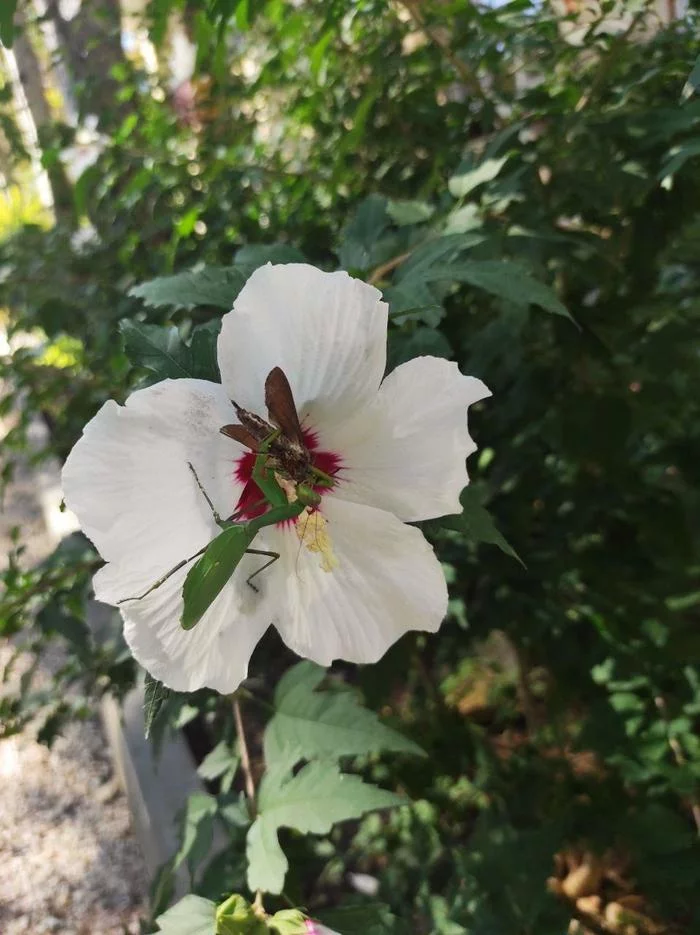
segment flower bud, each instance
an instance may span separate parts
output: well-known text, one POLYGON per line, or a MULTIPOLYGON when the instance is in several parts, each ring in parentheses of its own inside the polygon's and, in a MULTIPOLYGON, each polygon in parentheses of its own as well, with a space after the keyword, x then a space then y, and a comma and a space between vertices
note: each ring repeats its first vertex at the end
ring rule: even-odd
POLYGON ((268 935, 268 928, 264 921, 259 917, 253 907, 240 895, 234 894, 217 907, 216 914, 216 935, 268 935))

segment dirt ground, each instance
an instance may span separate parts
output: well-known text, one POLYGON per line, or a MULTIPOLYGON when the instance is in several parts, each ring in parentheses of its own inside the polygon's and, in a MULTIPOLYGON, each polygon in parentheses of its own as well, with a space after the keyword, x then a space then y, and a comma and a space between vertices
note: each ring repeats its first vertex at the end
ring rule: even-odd
MULTIPOLYGON (((22 733, 0 741, 0 934, 5 935, 39 935, 50 932, 66 935, 124 935, 139 932, 139 916, 146 913, 147 883, 146 868, 130 827, 127 803, 114 777, 106 743, 96 717, 89 722, 73 724, 50 750, 35 741, 36 726, 31 726, 22 733)), ((56 537, 46 526, 46 499, 32 470, 21 470, 7 493, 0 519, 0 564, 4 565, 11 545, 10 531, 13 526, 22 525, 27 561, 37 561, 52 550, 56 537)), ((10 641, 0 639, 0 672, 14 650, 10 641)), ((24 657, 18 669, 29 662, 24 657)))

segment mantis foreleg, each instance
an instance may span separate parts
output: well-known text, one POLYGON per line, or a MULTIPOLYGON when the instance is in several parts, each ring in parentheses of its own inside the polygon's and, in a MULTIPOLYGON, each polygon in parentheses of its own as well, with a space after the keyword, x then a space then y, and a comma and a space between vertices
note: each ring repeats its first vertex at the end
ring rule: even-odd
POLYGON ((202 484, 192 463, 188 460, 187 464, 192 474, 199 489, 206 501, 218 526, 222 526, 223 522, 220 516, 216 510, 210 498, 202 484))
POLYGON ((191 556, 181 561, 150 586, 144 593, 138 596, 128 597, 117 601, 118 605, 128 601, 141 600, 158 588, 175 573, 189 562, 203 554, 206 549, 206 545, 191 556))
POLYGON ((269 567, 280 558, 280 554, 275 552, 255 549, 247 549, 248 553, 251 554, 261 555, 269 557, 269 561, 268 561, 246 578, 246 583, 257 592, 259 589, 252 583, 252 579, 269 567))

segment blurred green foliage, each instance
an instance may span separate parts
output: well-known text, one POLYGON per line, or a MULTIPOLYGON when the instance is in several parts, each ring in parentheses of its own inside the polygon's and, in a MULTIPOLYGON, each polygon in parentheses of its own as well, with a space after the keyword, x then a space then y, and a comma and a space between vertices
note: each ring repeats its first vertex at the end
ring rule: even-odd
MULTIPOLYGON (((341 266, 381 287, 391 305, 390 366, 420 354, 444 355, 486 382, 494 396, 474 412, 472 429, 481 449, 473 461, 466 521, 425 524, 451 578, 451 615, 437 637, 407 635, 376 667, 341 669, 363 691, 367 704, 428 752, 426 760, 366 757, 355 764, 365 777, 406 792, 414 805, 341 827, 322 840, 288 836, 288 897, 318 914, 344 899, 352 873, 370 874, 387 909, 375 931, 481 935, 562 935, 585 895, 637 907, 637 932, 688 933, 699 929, 700 673, 700 492, 697 481, 700 458, 700 100, 687 82, 696 58, 697 13, 639 41, 588 31, 582 47, 566 43, 550 6, 515 0, 495 8, 458 2, 211 0, 205 3, 152 0, 151 37, 163 43, 168 12, 178 6, 197 48, 193 109, 185 114, 135 62, 115 69, 126 115, 73 188, 74 204, 50 229, 29 222, 0 242, 0 304, 7 309, 9 334, 38 330, 48 347, 71 345, 69 360, 24 347, 3 358, 4 412, 22 400, 23 416, 4 441, 6 456, 25 450, 28 418, 39 413, 51 429, 51 452, 64 457, 99 404, 153 377, 152 367, 131 367, 117 337, 120 320, 129 356, 147 341, 176 343, 181 364, 205 366, 194 350, 220 318, 220 293, 189 302, 180 279, 174 297, 138 284, 208 266, 229 268, 233 296, 248 272, 264 262, 302 257, 329 270, 341 266), (595 886, 579 893, 570 880, 582 866, 596 876, 595 886), (479 541, 513 548, 525 564, 479 541)), ((34 650, 57 634, 74 648, 63 681, 122 691, 134 677, 116 647, 86 651, 79 628, 94 552, 81 573, 71 563, 31 571, 12 559, 0 608, 0 635, 25 631, 34 650)), ((243 877, 241 848, 193 876, 195 892, 218 901, 243 877)), ((182 725, 184 704, 232 744, 231 726, 216 699, 202 692, 189 701, 168 699, 168 718, 182 725)), ((270 635, 253 659, 253 674, 268 673, 263 696, 290 659, 270 635)), ((37 704, 3 700, 5 730, 18 729, 37 704)), ((231 835, 241 821, 227 787, 231 835)))

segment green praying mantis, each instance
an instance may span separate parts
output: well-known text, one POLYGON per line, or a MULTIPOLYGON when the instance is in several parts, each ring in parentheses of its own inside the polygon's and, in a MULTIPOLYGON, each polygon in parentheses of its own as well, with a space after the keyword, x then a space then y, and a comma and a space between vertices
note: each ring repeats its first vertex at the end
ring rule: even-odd
POLYGON ((183 608, 180 621, 183 629, 190 630, 199 622, 232 576, 246 553, 265 557, 269 560, 248 577, 247 583, 255 589, 252 580, 281 557, 278 553, 251 547, 258 533, 266 527, 297 518, 308 508, 317 508, 322 497, 313 487, 333 487, 335 479, 314 466, 304 440, 290 386, 283 371, 278 366, 269 373, 265 383, 265 400, 271 423, 233 403, 241 423, 221 427, 221 433, 236 440, 256 453, 251 477, 264 496, 259 504, 269 507, 262 514, 246 522, 240 522, 240 512, 225 520, 220 516, 203 486, 192 463, 187 463, 199 490, 205 499, 221 532, 206 546, 177 564, 140 595, 123 599, 118 604, 141 600, 164 584, 173 574, 193 560, 198 559, 188 572, 183 587, 183 608), (278 478, 291 482, 294 486, 294 500, 289 499, 278 478))

